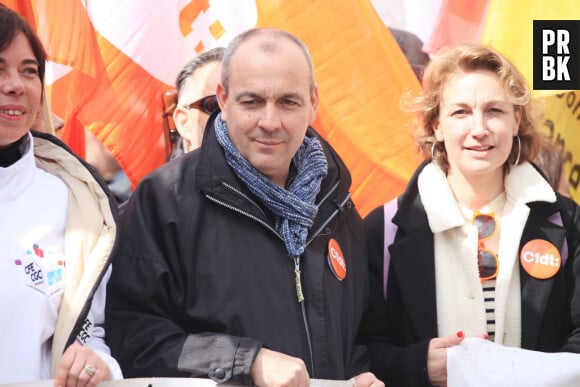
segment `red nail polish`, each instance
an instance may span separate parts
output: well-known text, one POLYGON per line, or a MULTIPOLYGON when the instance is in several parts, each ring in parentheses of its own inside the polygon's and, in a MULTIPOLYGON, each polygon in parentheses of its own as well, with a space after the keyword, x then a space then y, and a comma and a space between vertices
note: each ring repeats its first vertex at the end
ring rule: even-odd
POLYGON ((458 338, 462 338, 464 335, 465 334, 461 331, 458 331, 456 334, 458 338))
POLYGON ((489 334, 488 333, 484 333, 484 335, 483 335, 485 340, 489 339, 489 334))

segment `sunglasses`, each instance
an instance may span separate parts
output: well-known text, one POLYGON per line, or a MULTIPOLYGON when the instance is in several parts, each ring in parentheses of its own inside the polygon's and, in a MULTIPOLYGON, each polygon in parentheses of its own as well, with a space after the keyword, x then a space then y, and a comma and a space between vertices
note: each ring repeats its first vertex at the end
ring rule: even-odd
POLYGON ((197 109, 202 111, 205 113, 210 115, 219 109, 219 105, 218 104, 216 95, 210 95, 202 98, 186 106, 186 108, 193 109, 197 109))
POLYGON ((473 221, 478 233, 478 265, 480 280, 483 281, 490 280, 496 278, 499 270, 499 262, 497 254, 487 249, 486 250, 483 242, 492 237, 496 231, 496 222, 493 214, 483 214, 476 212, 473 217, 473 221))

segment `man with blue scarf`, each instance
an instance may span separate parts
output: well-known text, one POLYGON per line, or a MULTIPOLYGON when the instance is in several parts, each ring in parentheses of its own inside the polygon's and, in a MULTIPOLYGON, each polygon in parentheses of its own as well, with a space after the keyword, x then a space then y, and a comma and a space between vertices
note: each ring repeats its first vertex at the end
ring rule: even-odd
POLYGON ((312 61, 305 45, 292 34, 276 29, 253 29, 235 38, 224 53, 221 80, 216 92, 221 111, 210 117, 201 148, 165 165, 142 180, 126 207, 114 260, 107 301, 107 328, 109 344, 126 377, 178 376, 201 377, 244 384, 309 386, 310 378, 347 380, 353 378, 356 386, 383 386, 369 371, 365 348, 356 344, 356 336, 368 297, 367 257, 362 222, 348 194, 352 178, 338 155, 311 127, 318 104, 318 92, 314 79, 312 61))

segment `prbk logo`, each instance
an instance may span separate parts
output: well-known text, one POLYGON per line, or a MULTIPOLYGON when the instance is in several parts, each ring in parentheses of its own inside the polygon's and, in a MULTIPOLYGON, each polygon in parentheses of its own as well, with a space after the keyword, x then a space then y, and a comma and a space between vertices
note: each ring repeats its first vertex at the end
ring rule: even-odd
POLYGON ((533 20, 533 87, 537 90, 575 90, 580 89, 580 20, 533 20))

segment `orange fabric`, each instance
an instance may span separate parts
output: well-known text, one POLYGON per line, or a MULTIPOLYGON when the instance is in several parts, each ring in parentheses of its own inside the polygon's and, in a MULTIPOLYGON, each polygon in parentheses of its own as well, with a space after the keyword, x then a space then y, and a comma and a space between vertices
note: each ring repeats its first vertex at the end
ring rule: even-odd
POLYGON ((306 43, 313 58, 319 90, 320 102, 315 128, 333 145, 349 168, 353 177, 352 196, 359 211, 363 217, 374 208, 402 192, 409 178, 419 162, 410 128, 410 117, 399 110, 401 96, 406 91, 419 89, 419 84, 411 68, 390 32, 382 22, 369 1, 338 0, 331 3, 295 0, 279 2, 266 0, 258 2, 258 25, 278 27, 293 33, 306 43))
POLYGON ((34 10, 35 10, 36 2, 35 0, 21 1, 23 0, 3 0, 0 2, 13 10, 17 12, 26 19, 29 24, 34 28, 36 28, 36 18, 34 10))
POLYGON ((86 106, 90 106, 91 98, 94 94, 98 84, 97 72, 105 67, 100 59, 96 42, 96 34, 90 22, 86 11, 80 2, 71 1, 67 6, 63 5, 56 7, 47 0, 37 0, 38 24, 38 32, 43 40, 50 61, 72 67, 72 71, 48 88, 48 95, 52 111, 63 119, 65 124, 60 134, 61 139, 76 153, 81 157, 85 157, 85 133, 84 128, 88 124, 79 118, 79 114, 86 106))
POLYGON ((66 121, 61 138, 78 154, 84 158, 85 146, 84 128, 90 130, 114 155, 134 186, 147 174, 165 161, 162 115, 160 111, 162 93, 171 87, 157 80, 95 31, 81 2, 70 0, 68 6, 50 7, 47 0, 39 0, 39 32, 45 39, 51 61, 73 67, 71 72, 56 81, 49 89, 52 110, 66 121))
POLYGON ((165 162, 165 151, 162 108, 162 94, 171 87, 156 79, 141 67, 98 34, 99 46, 103 62, 107 64, 106 71, 97 75, 98 86, 90 102, 82 106, 79 113, 79 119, 113 154, 131 181, 134 186, 148 173, 165 162))
POLYGON ((431 37, 424 45, 424 50, 431 54, 435 53, 440 49, 446 46, 467 42, 478 42, 480 41, 490 0, 444 0, 440 9, 431 37))
MULTIPOLYGON (((337 0, 331 4, 306 0, 284 1, 258 0, 258 25, 279 27, 295 34, 307 44, 313 56, 321 101, 315 127, 337 150, 351 171, 353 178, 353 198, 361 214, 366 215, 370 210, 402 192, 412 172, 419 162, 410 127, 410 117, 399 110, 400 98, 405 91, 419 89, 419 84, 398 45, 368 0, 337 0)), ((64 130, 65 140, 81 155, 84 151, 84 132, 80 129, 88 128, 116 157, 134 186, 149 172, 165 161, 161 96, 172 87, 157 79, 95 31, 81 2, 68 0, 56 7, 48 7, 48 0, 36 0, 38 4, 39 30, 46 42, 51 61, 71 66, 71 71, 54 82, 49 91, 52 110, 64 118, 67 125, 64 130)), ((194 0, 175 17, 190 19, 208 6, 207 0, 194 0)), ((156 48, 143 46, 143 50, 156 48)))

